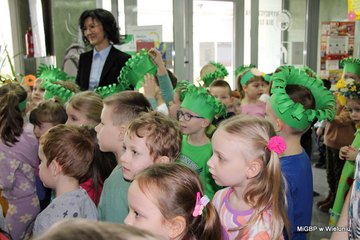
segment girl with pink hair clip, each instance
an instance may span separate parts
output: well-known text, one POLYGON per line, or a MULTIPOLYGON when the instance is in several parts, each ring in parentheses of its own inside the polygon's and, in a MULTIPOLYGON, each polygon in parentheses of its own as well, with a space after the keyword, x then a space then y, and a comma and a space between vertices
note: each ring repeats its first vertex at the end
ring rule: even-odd
POLYGON ((202 186, 198 174, 186 166, 176 163, 170 163, 166 164, 155 164, 144 170, 136 176, 135 180, 131 183, 128 194, 129 213, 125 220, 125 224, 134 226, 151 232, 157 234, 165 239, 178 240, 184 239, 189 240, 221 240, 221 227, 217 212, 207 196, 203 194, 202 186))
POLYGON ((284 228, 288 229, 287 209, 286 202, 285 182, 281 173, 279 155, 285 151, 286 147, 283 137, 277 136, 271 123, 264 119, 243 115, 239 115, 222 122, 214 134, 212 140, 213 155, 208 162, 209 170, 216 183, 220 186, 226 186, 226 188, 218 191, 212 200, 220 217, 221 224, 223 228, 223 239, 284 239, 283 234, 284 228))

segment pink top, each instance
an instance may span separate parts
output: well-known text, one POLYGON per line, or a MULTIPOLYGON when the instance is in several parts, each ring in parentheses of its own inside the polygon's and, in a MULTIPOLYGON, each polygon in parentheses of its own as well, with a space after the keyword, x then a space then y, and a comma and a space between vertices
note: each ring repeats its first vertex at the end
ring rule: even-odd
POLYGON ((253 104, 241 104, 241 113, 253 116, 261 117, 265 117, 265 113, 266 103, 262 102, 261 103, 253 104))

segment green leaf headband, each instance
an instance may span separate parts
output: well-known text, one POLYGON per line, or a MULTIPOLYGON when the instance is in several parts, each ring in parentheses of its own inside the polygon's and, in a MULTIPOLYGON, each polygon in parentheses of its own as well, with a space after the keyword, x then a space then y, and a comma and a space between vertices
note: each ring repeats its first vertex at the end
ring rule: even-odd
POLYGON ((316 118, 319 120, 327 120, 332 121, 335 116, 335 100, 332 94, 323 85, 322 81, 312 78, 302 71, 292 66, 280 67, 280 71, 272 75, 272 82, 270 102, 275 113, 279 118, 292 128, 303 130, 310 126, 310 125, 316 118), (296 103, 290 98, 285 89, 288 84, 300 85, 310 90, 315 100, 315 109, 305 109, 300 103, 296 103))
POLYGON ((351 99, 359 99, 360 97, 360 83, 359 83, 352 79, 348 79, 344 80, 345 79, 341 79, 336 83, 335 87, 336 91, 346 98, 351 99))
POLYGON ((61 99, 62 103, 66 103, 69 99, 71 97, 76 94, 75 93, 75 92, 70 90, 55 82, 53 82, 49 80, 43 80, 41 84, 44 89, 45 89, 44 98, 46 100, 48 100, 52 98, 57 97, 61 99))
POLYGON ((181 107, 185 108, 194 112, 200 116, 210 120, 211 121, 214 119, 215 115, 220 116, 224 115, 226 112, 226 107, 218 100, 214 97, 209 94, 205 88, 201 87, 197 87, 191 84, 187 88, 187 92, 184 99, 181 104, 181 107))
POLYGON ((150 74, 155 75, 157 71, 157 66, 155 65, 145 49, 140 49, 142 50, 138 53, 132 56, 125 64, 125 65, 120 72, 118 79, 119 82, 123 82, 123 81, 127 82, 135 88, 137 89, 141 88, 143 81, 144 83, 144 78, 145 74, 149 73, 150 74))
POLYGON ((360 77, 360 59, 358 58, 345 58, 339 63, 343 66, 344 66, 343 72, 348 73, 352 73, 360 77))
POLYGON ((251 69, 252 68, 256 68, 256 65, 252 64, 248 65, 242 65, 236 68, 235 73, 235 74, 237 77, 242 74, 246 71, 251 69))
POLYGON ((227 75, 228 77, 228 72, 224 66, 220 63, 217 63, 212 61, 209 63, 216 67, 216 69, 215 71, 207 74, 202 77, 201 79, 203 82, 205 87, 209 87, 212 82, 219 79, 224 79, 227 75))
POLYGON ((249 80, 253 78, 255 76, 251 71, 251 69, 250 69, 241 77, 240 82, 241 86, 245 86, 249 80))
POLYGON ((178 92, 180 102, 182 102, 184 99, 187 92, 187 88, 190 84, 189 81, 185 80, 180 80, 182 81, 177 82, 176 86, 174 90, 174 92, 178 92))
POLYGON ((52 65, 40 64, 40 65, 36 73, 36 76, 44 80, 54 81, 61 80, 65 81, 69 79, 69 77, 65 72, 58 68, 52 65))
POLYGON ((123 79, 123 81, 120 81, 119 76, 118 79, 119 83, 118 84, 114 83, 106 86, 102 86, 98 87, 95 89, 93 90, 97 93, 103 98, 113 95, 113 94, 127 90, 130 90, 130 88, 129 84, 126 79, 123 79))

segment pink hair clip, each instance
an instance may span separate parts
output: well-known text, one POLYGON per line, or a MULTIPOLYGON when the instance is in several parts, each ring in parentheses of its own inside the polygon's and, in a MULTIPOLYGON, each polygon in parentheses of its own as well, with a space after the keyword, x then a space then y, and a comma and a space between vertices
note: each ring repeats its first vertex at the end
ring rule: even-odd
POLYGON ((200 192, 197 192, 197 196, 196 203, 193 213, 192 212, 193 217, 198 217, 196 216, 202 215, 202 212, 204 208, 210 201, 209 199, 205 194, 202 198, 200 192))
POLYGON ((285 141, 283 137, 279 136, 275 136, 271 137, 267 145, 267 148, 271 151, 273 151, 277 153, 277 154, 281 154, 286 150, 287 146, 285 141))

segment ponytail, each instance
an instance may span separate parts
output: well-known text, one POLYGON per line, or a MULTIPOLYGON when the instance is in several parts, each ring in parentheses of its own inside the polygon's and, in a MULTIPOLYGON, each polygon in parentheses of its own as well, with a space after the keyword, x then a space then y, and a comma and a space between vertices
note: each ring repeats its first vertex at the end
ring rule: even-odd
POLYGON ((213 204, 211 202, 207 204, 206 209, 206 214, 202 217, 206 219, 205 220, 204 228, 201 234, 196 238, 199 239, 220 240, 222 240, 222 236, 221 225, 218 215, 218 214, 213 204))
POLYGON ((10 146, 18 142, 17 138, 22 134, 24 121, 23 116, 23 112, 20 110, 19 105, 20 103, 26 100, 27 94, 25 90, 18 84, 10 83, 0 87, 0 102, 2 103, 0 107, 0 136, 2 141, 5 145, 10 146))

